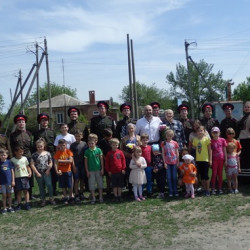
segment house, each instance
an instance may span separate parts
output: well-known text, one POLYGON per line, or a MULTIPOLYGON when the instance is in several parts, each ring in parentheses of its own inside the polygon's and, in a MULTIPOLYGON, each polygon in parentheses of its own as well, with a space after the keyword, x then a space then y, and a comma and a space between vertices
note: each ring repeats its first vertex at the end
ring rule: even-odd
MULTIPOLYGON (((72 97, 66 94, 62 94, 51 98, 52 116, 55 125, 57 124, 68 123, 70 119, 69 118, 67 114, 68 108, 72 106, 74 106, 78 108, 81 112, 88 120, 90 123, 90 119, 94 116, 100 115, 97 106, 97 102, 99 102, 95 100, 95 91, 89 91, 89 101, 82 101, 78 99, 72 97)), ((117 121, 119 116, 118 108, 110 108, 107 113, 107 115, 111 116, 115 121, 117 121)), ((49 100, 46 100, 40 103, 40 112, 44 112, 49 114, 49 100)), ((31 110, 35 110, 37 109, 37 105, 34 105, 28 108, 31 110)), ((110 106, 110 100, 103 100, 106 101, 110 106)))

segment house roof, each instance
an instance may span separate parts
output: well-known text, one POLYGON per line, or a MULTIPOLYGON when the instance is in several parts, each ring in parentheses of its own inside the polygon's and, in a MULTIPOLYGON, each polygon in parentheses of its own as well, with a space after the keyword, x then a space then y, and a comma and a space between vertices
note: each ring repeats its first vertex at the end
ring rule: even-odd
MULTIPOLYGON (((66 94, 62 94, 51 98, 51 104, 52 108, 61 107, 67 106, 66 107, 72 106, 85 105, 89 104, 89 102, 85 102, 70 96, 66 94)), ((49 108, 49 99, 46 100, 41 102, 40 104, 40 108, 49 108)), ((36 109, 37 107, 37 105, 32 105, 34 106, 29 107, 29 109, 36 109)))

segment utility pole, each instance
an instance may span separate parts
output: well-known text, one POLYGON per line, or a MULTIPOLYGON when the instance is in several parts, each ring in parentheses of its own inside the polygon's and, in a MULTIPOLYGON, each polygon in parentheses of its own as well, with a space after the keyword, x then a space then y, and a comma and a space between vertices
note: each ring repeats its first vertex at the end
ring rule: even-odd
MULTIPOLYGON (((40 91, 39 76, 39 71, 37 71, 37 75, 36 79, 37 83, 37 115, 40 114, 40 91)), ((38 67, 39 60, 38 51, 38 43, 36 43, 36 54, 35 52, 36 58, 36 67, 38 67)), ((39 127, 40 129, 40 125, 39 123, 39 127)))
POLYGON ((232 93, 231 86, 234 85, 234 82, 232 82, 232 79, 228 81, 227 84, 227 101, 231 101, 232 99, 231 100, 232 93))
POLYGON ((132 115, 135 120, 135 115, 134 98, 134 93, 132 83, 131 66, 130 51, 129 34, 127 34, 127 43, 128 59, 128 65, 129 81, 129 85, 130 101, 132 109, 132 115))
POLYGON ((49 104, 49 110, 50 122, 50 126, 53 130, 53 120, 52 113, 51 96, 51 86, 50 82, 49 67, 48 54, 47 43, 46 36, 44 39, 45 56, 46 58, 46 66, 47 78, 48 88, 49 104))
POLYGON ((186 57, 187 67, 187 72, 188 76, 187 74, 188 78, 187 76, 188 81, 188 85, 190 94, 190 98, 191 110, 192 119, 194 119, 194 107, 193 96, 193 92, 192 87, 190 81, 190 71, 189 62, 188 47, 191 44, 189 43, 185 40, 185 44, 184 42, 185 48, 186 57))

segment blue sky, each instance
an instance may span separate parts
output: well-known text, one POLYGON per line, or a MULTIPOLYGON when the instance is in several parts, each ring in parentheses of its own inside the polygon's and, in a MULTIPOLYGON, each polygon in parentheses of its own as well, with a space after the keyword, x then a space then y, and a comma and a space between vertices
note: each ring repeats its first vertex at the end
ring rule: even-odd
MULTIPOLYGON (((136 75, 137 80, 148 85, 155 83, 158 88, 168 89, 169 87, 166 83, 166 75, 175 70, 177 63, 186 65, 184 43, 185 39, 189 42, 196 42, 197 46, 189 46, 189 55, 197 62, 203 59, 210 64, 214 64, 213 73, 223 70, 223 79, 232 79, 236 86, 250 75, 248 70, 250 62, 250 0, 229 1, 225 0, 135 0, 58 0, 48 1, 12 0, 8 1, 0 0, 0 19, 2 24, 0 28, 0 92, 3 96, 7 108, 10 103, 10 87, 14 93, 17 80, 16 76, 21 68, 24 80, 35 61, 35 55, 26 50, 34 50, 35 41, 43 47, 43 37, 47 38, 49 54, 50 80, 59 84, 63 84, 62 58, 64 62, 64 73, 65 85, 77 89, 78 98, 84 101, 88 100, 88 90, 95 90, 97 100, 113 98, 116 102, 121 102, 119 96, 124 86, 128 84, 127 51, 126 36, 128 32, 134 44, 134 51, 136 75)), ((45 60, 40 71, 40 83, 46 82, 45 60)))

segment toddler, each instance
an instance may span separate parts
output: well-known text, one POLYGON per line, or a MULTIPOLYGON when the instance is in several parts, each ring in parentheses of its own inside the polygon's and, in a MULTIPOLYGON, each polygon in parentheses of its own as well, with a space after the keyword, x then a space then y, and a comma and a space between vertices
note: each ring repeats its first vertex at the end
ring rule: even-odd
POLYGON ((129 178, 129 182, 133 185, 133 189, 134 195, 135 200, 139 202, 145 199, 142 194, 142 185, 146 183, 147 182, 146 175, 144 170, 147 166, 147 164, 145 158, 140 155, 142 155, 142 151, 141 147, 137 146, 134 147, 134 152, 129 166, 131 170, 129 178))

